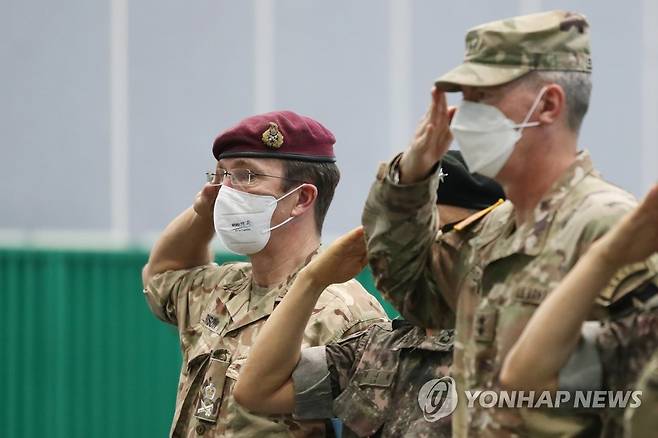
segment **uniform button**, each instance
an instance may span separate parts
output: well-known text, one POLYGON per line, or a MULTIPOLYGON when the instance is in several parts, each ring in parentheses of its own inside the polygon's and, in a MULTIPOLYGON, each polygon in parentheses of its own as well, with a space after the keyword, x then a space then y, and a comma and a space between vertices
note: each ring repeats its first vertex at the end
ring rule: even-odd
POLYGON ((205 433, 206 429, 205 425, 202 424, 198 424, 195 429, 197 434, 199 435, 203 435, 205 433))

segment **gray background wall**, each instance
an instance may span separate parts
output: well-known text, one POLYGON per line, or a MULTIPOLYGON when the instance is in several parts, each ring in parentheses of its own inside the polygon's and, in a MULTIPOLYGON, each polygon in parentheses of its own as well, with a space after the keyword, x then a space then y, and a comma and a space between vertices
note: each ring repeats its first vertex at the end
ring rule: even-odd
POLYGON ((641 196, 658 177, 658 87, 658 5, 652 1, 507 1, 371 0, 349 1, 271 0, 235 1, 112 0, 104 1, 64 0, 0 0, 0 147, 0 242, 16 244, 95 245, 149 244, 157 232, 190 203, 203 182, 203 172, 215 164, 209 148, 216 133, 251 113, 288 108, 322 120, 336 134, 338 158, 343 177, 325 227, 325 241, 358 224, 363 203, 378 163, 404 148, 427 104, 433 79, 462 60, 464 31, 475 24, 526 12, 562 8, 585 12, 593 27, 594 90, 591 108, 582 131, 581 146, 590 150, 599 169, 613 182, 641 196))

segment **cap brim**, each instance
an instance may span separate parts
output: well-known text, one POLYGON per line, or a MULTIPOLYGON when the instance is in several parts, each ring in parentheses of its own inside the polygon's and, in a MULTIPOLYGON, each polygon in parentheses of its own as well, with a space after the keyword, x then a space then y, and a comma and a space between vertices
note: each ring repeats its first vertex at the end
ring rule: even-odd
POLYGON ((487 87, 501 85, 507 83, 524 75, 533 69, 527 66, 511 66, 487 64, 465 62, 442 76, 435 81, 436 88, 449 92, 460 91, 462 86, 481 87, 487 87))

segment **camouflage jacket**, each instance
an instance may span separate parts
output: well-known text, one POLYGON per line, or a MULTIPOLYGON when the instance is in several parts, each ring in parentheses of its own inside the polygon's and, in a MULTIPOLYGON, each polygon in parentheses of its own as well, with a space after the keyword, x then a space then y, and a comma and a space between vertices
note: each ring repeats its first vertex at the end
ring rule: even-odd
MULTIPOLYGON (((270 289, 259 299, 252 303, 253 288, 250 263, 241 262, 220 265, 211 264, 191 269, 165 272, 154 276, 144 291, 150 308, 158 318, 177 327, 183 356, 171 435, 175 437, 210 436, 250 437, 259 436, 291 437, 324 435, 326 425, 322 422, 299 422, 288 416, 260 416, 248 412, 234 401, 232 392, 240 370, 257 335, 267 318, 286 293, 298 271, 288 277, 286 281, 270 289)), ((385 318, 385 312, 377 301, 355 279, 345 283, 332 285, 321 294, 304 334, 303 345, 307 347, 327 344, 364 329, 372 323, 385 318)))
MULTIPOLYGON (((593 168, 588 152, 581 152, 574 163, 551 188, 534 210, 534 220, 517 227, 513 205, 508 200, 471 227, 458 248, 436 233, 436 193, 439 177, 436 172, 424 181, 409 185, 393 184, 390 168, 399 158, 381 166, 366 203, 363 215, 369 258, 377 286, 398 308, 406 318, 419 325, 427 327, 443 327, 449 320, 456 309, 456 334, 453 371, 460 399, 453 420, 453 433, 457 436, 539 436, 546 434, 573 436, 600 427, 600 421, 568 412, 541 412, 522 409, 466 407, 465 390, 496 390, 500 388, 498 376, 504 359, 537 307, 558 284, 592 242, 601 236, 622 216, 636 205, 635 199, 629 194, 603 180, 593 168)), ((644 265, 628 273, 614 285, 602 291, 593 318, 605 317, 605 307, 654 275, 652 269, 644 265)))
MULTIPOLYGON (((658 350, 657 350, 643 371, 637 384, 636 389, 642 391, 641 405, 632 409, 627 408, 625 412, 625 438, 655 438, 658 428, 658 350)), ((654 339, 656 335, 656 329, 655 324, 653 330, 649 335, 654 339)))
POLYGON ((656 358, 651 362, 652 355, 658 350, 658 281, 654 280, 639 287, 636 293, 625 297, 610 306, 610 319, 600 322, 590 322, 587 331, 584 327, 582 339, 568 362, 560 373, 560 390, 571 390, 610 391, 615 394, 616 399, 608 398, 609 409, 604 410, 601 437, 619 437, 624 435, 624 416, 627 423, 626 428, 633 432, 632 437, 656 436, 656 427, 648 428, 645 424, 658 424, 656 419, 658 394, 654 380, 656 376, 656 358), (641 404, 634 407, 635 400, 632 392, 636 389, 643 392, 637 397, 641 404), (588 376, 598 376, 588 386, 588 376), (572 382, 565 386, 564 382, 572 382))
POLYGON ((295 418, 327 418, 335 416, 341 419, 345 427, 343 437, 398 437, 402 436, 451 438, 450 417, 430 417, 436 407, 431 405, 431 401, 420 396, 421 389, 426 383, 447 376, 452 358, 453 330, 442 330, 428 336, 423 329, 416 327, 405 321, 395 320, 391 322, 378 323, 363 331, 338 342, 323 346, 305 349, 293 375, 296 397, 295 418))

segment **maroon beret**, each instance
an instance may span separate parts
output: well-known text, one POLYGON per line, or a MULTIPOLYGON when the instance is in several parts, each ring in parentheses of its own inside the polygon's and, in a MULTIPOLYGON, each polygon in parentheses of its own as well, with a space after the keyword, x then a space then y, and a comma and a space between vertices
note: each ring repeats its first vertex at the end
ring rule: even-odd
POLYGON ((292 159, 296 160, 322 162, 336 162, 333 147, 336 139, 331 132, 316 120, 288 111, 277 111, 249 117, 241 121, 235 126, 221 133, 213 143, 213 154, 218 161, 223 158, 246 157, 292 159))

